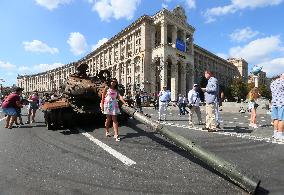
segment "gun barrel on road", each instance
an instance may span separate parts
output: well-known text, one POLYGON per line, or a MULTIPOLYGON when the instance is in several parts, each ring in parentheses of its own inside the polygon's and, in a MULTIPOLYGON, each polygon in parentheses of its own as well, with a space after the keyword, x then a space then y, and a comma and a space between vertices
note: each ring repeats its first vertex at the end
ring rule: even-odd
POLYGON ((162 135, 167 138, 178 146, 189 152, 191 154, 227 178, 235 184, 242 188, 251 194, 255 194, 256 191, 261 181, 256 179, 253 177, 246 176, 242 171, 238 170, 236 166, 232 164, 210 152, 204 149, 189 139, 179 135, 169 130, 164 126, 150 119, 146 116, 138 112, 134 109, 130 107, 122 105, 122 110, 132 117, 136 120, 152 128, 162 135))

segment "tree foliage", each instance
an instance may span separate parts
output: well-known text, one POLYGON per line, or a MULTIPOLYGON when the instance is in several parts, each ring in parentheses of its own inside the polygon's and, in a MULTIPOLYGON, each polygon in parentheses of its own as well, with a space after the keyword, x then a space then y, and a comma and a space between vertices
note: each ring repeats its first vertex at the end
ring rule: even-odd
POLYGON ((229 87, 229 90, 232 96, 233 97, 237 99, 237 100, 241 100, 241 99, 245 100, 248 93, 248 85, 239 78, 235 79, 229 87))

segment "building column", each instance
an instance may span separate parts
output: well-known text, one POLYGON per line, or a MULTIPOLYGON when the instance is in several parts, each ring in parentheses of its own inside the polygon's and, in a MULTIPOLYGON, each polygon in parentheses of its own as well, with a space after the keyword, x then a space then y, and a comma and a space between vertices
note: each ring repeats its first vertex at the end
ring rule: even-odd
POLYGON ((160 68, 160 72, 158 69, 159 75, 155 75, 160 78, 157 79, 160 79, 160 89, 164 88, 162 87, 165 86, 170 87, 168 86, 167 85, 167 67, 168 69, 167 65, 168 66, 167 62, 165 62, 165 58, 164 57, 160 57, 160 62, 158 63, 161 63, 157 65, 161 67, 157 67, 160 68))
POLYGON ((181 64, 181 74, 179 79, 181 80, 181 87, 180 85, 181 93, 182 95, 186 95, 186 66, 185 68, 186 64, 182 63, 184 64, 181 64))
POLYGON ((167 43, 167 24, 164 20, 162 23, 161 21, 161 45, 166 45, 167 43))
POLYGON ((171 84, 171 99, 172 101, 176 101, 177 100, 178 86, 178 81, 179 77, 178 72, 178 68, 177 63, 173 63, 172 66, 171 84))
POLYGON ((177 34, 177 27, 174 25, 172 29, 172 47, 176 48, 176 44, 177 34))

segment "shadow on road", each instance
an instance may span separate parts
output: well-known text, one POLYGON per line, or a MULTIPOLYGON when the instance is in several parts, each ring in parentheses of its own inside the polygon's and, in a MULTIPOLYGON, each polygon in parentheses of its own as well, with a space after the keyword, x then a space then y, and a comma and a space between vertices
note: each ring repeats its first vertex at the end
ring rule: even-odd
MULTIPOLYGON (((214 169, 209 166, 202 161, 195 157, 189 152, 182 149, 177 146, 164 138, 159 136, 159 134, 155 132, 148 132, 137 126, 137 124, 142 124, 136 121, 129 121, 128 126, 137 132, 137 134, 133 133, 129 134, 129 133, 121 139, 126 139, 135 137, 146 136, 157 143, 176 153, 185 158, 196 164, 200 165, 203 168, 224 179, 233 184, 238 186, 237 184, 232 182, 227 176, 221 174, 214 169)), ((256 194, 260 195, 264 195, 269 194, 269 191, 259 186, 256 192, 256 194)), ((249 171, 250 170, 246 170, 242 172, 246 175, 252 176, 254 174, 249 171)), ((235 129, 236 132, 240 132, 242 130, 237 128, 238 129, 235 129)), ((239 166, 233 165, 237 168, 239 166)))
POLYGON ((249 127, 244 127, 234 126, 230 127, 226 126, 227 127, 223 127, 223 132, 229 132, 244 133, 251 133, 254 131, 248 128, 249 127))

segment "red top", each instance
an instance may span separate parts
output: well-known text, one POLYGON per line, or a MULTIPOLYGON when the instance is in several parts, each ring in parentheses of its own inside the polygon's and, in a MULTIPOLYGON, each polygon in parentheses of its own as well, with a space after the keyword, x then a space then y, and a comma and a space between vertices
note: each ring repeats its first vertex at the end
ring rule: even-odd
POLYGON ((20 101, 20 96, 16 93, 13 93, 9 94, 2 104, 2 108, 11 108, 9 107, 17 108, 16 102, 19 101, 20 101))

